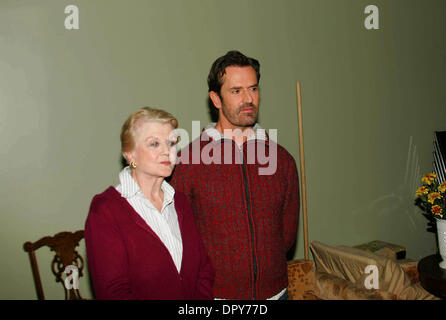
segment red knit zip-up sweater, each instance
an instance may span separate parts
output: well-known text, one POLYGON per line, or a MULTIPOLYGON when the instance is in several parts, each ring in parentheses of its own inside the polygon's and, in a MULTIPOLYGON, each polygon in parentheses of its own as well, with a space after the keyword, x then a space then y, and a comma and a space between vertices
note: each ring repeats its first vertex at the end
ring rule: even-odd
POLYGON ((216 273, 214 285, 214 296, 218 298, 233 299, 264 299, 274 296, 288 286, 286 254, 295 242, 300 208, 298 178, 295 160, 284 148, 277 144, 277 171, 272 175, 259 175, 259 168, 267 168, 268 164, 260 165, 258 157, 252 157, 252 146, 264 148, 267 158, 274 150, 273 141, 249 140, 243 144, 244 165, 240 160, 240 150, 232 140, 226 139, 214 141, 203 132, 204 138, 197 139, 181 151, 179 158, 181 162, 176 167, 170 182, 176 189, 183 192, 190 202, 200 232, 216 273), (220 159, 222 164, 203 164, 208 156, 220 159), (195 150, 199 148, 202 156, 199 164, 192 164, 193 159, 197 163, 197 154, 192 155, 195 145, 195 150))

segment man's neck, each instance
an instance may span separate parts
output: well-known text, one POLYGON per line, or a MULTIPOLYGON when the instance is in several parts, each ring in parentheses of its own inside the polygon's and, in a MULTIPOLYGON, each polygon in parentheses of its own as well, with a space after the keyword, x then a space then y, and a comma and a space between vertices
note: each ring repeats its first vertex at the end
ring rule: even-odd
POLYGON ((253 128, 253 126, 246 127, 242 127, 234 126, 230 124, 226 124, 219 121, 216 125, 215 128, 217 130, 226 137, 232 139, 239 147, 245 142, 253 135, 255 134, 255 132, 253 128))

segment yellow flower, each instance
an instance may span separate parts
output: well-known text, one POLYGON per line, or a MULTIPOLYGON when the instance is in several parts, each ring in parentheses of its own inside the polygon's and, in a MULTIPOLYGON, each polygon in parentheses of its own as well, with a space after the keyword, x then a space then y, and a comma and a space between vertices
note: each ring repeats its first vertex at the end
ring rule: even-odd
POLYGON ((421 180, 428 185, 429 185, 436 179, 437 175, 434 173, 429 173, 431 174, 427 174, 423 176, 421 180))
POLYGON ((429 189, 427 187, 423 186, 419 188, 416 191, 416 196, 418 197, 422 195, 428 194, 429 193, 429 189))
POLYGON ((444 193, 446 190, 446 181, 443 182, 443 183, 439 185, 438 190, 442 193, 444 193))
POLYGON ((433 214, 438 215, 440 215, 442 212, 442 208, 438 205, 434 205, 431 210, 433 214))
POLYGON ((428 195, 428 202, 432 204, 433 204, 436 199, 440 199, 442 198, 441 194, 437 192, 433 192, 428 195))

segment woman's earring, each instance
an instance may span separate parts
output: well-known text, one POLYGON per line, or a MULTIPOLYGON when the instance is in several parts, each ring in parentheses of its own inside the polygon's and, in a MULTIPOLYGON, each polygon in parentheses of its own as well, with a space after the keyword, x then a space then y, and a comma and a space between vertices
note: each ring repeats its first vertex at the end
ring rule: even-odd
POLYGON ((136 163, 132 161, 130 164, 131 168, 135 169, 137 167, 136 163))

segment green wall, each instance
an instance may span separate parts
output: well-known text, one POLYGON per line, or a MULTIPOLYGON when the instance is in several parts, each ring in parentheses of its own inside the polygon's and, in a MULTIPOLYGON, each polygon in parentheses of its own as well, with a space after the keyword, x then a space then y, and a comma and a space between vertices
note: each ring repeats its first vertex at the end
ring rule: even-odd
MULTIPOLYGON (((119 130, 126 117, 141 106, 163 107, 178 117, 181 127, 190 130, 192 120, 200 121, 202 126, 209 122, 206 78, 212 61, 229 50, 236 49, 261 60, 261 102, 260 123, 266 128, 279 128, 278 142, 287 148, 299 162, 295 81, 302 81, 303 107, 310 239, 333 244, 353 245, 377 239, 404 245, 410 258, 418 259, 436 251, 435 234, 426 231, 427 221, 413 205, 413 196, 422 173, 431 171, 433 130, 446 130, 446 68, 445 59, 446 3, 442 1, 374 0, 242 0, 219 1, 213 0, 97 0, 93 1, 29 0, 0 0, 0 257, 0 299, 36 299, 28 258, 22 248, 23 242, 61 231, 83 229, 92 196, 117 182, 120 160, 119 130), (369 4, 376 4, 380 11, 380 30, 366 30, 364 8, 369 4), (66 30, 64 7, 71 4, 77 5, 80 12, 80 30, 66 30)), ((60 299, 62 289, 52 282, 49 266, 50 252, 42 249, 38 256, 48 298, 60 299)), ((303 234, 300 226, 295 258, 303 258, 303 234)), ((92 297, 88 281, 83 280, 80 285, 85 297, 92 297)))

